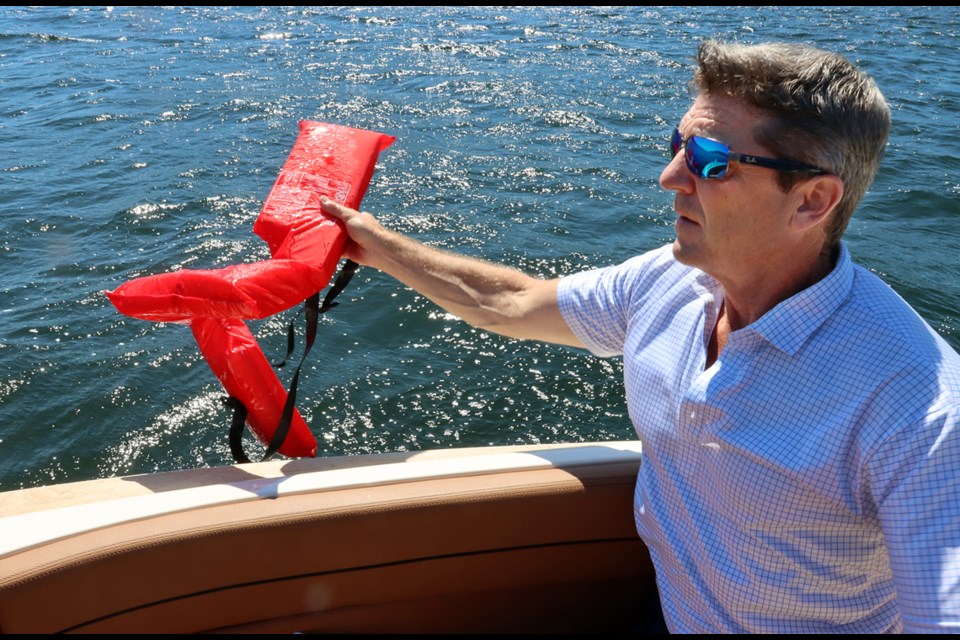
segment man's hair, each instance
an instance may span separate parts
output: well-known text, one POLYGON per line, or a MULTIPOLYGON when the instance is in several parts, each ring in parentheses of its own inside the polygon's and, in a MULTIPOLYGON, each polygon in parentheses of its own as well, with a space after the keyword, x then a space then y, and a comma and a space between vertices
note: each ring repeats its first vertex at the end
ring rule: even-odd
MULTIPOLYGON (((770 115, 770 122, 755 131, 756 141, 779 157, 818 166, 839 177, 844 185, 844 192, 827 229, 827 242, 832 245, 839 242, 855 209, 873 180, 883 155, 890 127, 890 111, 883 96, 872 79, 842 56, 803 45, 774 43, 755 45, 728 44, 710 40, 702 42, 697 55, 697 66, 692 83, 695 90, 703 94, 738 98, 770 115)), ((780 173, 780 186, 786 191, 800 181, 812 177, 810 173, 780 173)))

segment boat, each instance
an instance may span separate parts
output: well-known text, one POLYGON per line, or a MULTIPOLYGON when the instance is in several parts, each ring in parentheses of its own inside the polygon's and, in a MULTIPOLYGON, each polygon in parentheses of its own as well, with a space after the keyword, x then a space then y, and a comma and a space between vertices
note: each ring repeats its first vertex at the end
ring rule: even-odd
POLYGON ((639 441, 502 446, 292 459, 118 477, 0 492, 0 631, 4 633, 639 633, 663 631, 652 565, 633 523, 632 502, 641 449, 639 441))

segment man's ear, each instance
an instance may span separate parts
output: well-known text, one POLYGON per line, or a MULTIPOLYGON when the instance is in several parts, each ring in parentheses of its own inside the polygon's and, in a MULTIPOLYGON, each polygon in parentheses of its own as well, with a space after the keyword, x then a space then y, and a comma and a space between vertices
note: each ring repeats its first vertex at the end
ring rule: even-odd
POLYGON ((832 175, 818 175, 793 187, 797 190, 799 201, 794 217, 794 222, 804 230, 826 222, 842 197, 844 190, 843 182, 839 177, 832 175))

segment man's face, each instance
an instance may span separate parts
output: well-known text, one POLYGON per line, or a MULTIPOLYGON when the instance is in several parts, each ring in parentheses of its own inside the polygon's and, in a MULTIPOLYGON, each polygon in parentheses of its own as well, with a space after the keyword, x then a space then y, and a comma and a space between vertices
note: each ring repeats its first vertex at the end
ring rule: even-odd
MULTIPOLYGON (((784 194, 777 185, 777 171, 733 162, 724 177, 719 179, 701 179, 689 171, 681 150, 661 173, 660 185, 675 193, 676 235, 673 251, 678 261, 704 270, 724 284, 743 283, 782 261, 785 253, 791 249, 790 221, 796 198, 790 193, 784 194)), ((732 151, 762 156, 777 156, 776 150, 763 148, 754 141, 753 131, 765 121, 765 116, 735 98, 700 95, 678 125, 683 139, 693 135, 715 139, 728 145, 732 151)))

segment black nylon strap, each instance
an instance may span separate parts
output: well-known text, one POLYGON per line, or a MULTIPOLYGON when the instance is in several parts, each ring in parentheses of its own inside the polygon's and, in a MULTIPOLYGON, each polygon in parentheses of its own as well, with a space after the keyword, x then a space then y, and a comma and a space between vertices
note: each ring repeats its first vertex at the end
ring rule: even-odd
MULTIPOLYGON (((334 301, 337 296, 344 290, 351 280, 359 265, 355 262, 350 260, 346 260, 332 286, 328 292, 319 308, 319 313, 324 313, 340 304, 334 301)), ((297 314, 291 319, 287 329, 287 351, 283 359, 272 365, 277 368, 282 368, 292 356, 295 348, 295 323, 301 312, 298 310, 297 314)))
MULTIPOLYGON (((289 432, 295 407, 300 371, 316 337, 319 314, 325 313, 339 304, 335 299, 348 285, 359 265, 354 261, 346 260, 321 305, 319 299, 319 292, 312 295, 306 300, 302 309, 305 313, 305 321, 306 343, 303 355, 292 378, 287 398, 277 427, 261 461, 265 461, 273 457, 282 446, 289 432)), ((242 449, 242 436, 247 414, 247 408, 236 398, 230 397, 225 402, 234 409, 230 432, 230 443, 231 451, 237 464, 251 462, 242 449)), ((273 366, 283 367, 294 351, 294 323, 299 314, 299 310, 288 326, 288 348, 285 358, 273 366)))
POLYGON ((338 305, 334 300, 347 286, 359 266, 358 263, 351 260, 346 260, 339 273, 334 283, 324 299, 319 311, 320 313, 324 313, 330 309, 338 305))
POLYGON ((295 331, 294 326, 296 319, 300 316, 299 310, 296 315, 291 320, 287 329, 287 351, 283 359, 278 362, 272 363, 273 366, 277 368, 281 368, 285 366, 287 360, 288 360, 292 357, 295 347, 295 331))
POLYGON ((310 296, 305 303, 306 327, 306 344, 303 354, 292 379, 286 402, 282 411, 280 420, 262 460, 268 460, 278 451, 283 444, 289 431, 295 406, 299 377, 302 366, 314 342, 316 336, 319 312, 319 293, 310 296))
POLYGON ((229 442, 232 455, 237 463, 248 463, 250 461, 243 450, 242 443, 242 437, 248 412, 246 408, 240 400, 232 396, 224 398, 224 403, 229 407, 233 408, 234 412, 229 433, 229 442))

